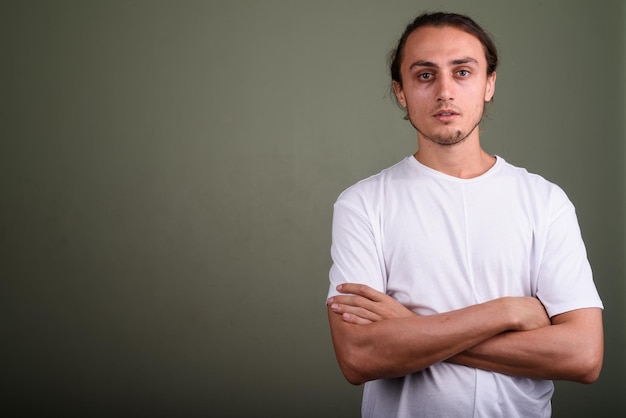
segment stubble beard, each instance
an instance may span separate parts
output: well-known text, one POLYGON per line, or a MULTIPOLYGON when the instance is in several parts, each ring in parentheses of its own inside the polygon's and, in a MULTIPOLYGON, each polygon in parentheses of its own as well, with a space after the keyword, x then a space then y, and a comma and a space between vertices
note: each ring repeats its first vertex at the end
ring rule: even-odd
POLYGON ((484 111, 484 105, 477 119, 471 129, 466 132, 459 129, 441 134, 433 133, 428 134, 417 126, 417 124, 409 117, 411 125, 415 128, 419 135, 434 143, 443 147, 450 147, 461 143, 477 129, 482 119, 484 111))

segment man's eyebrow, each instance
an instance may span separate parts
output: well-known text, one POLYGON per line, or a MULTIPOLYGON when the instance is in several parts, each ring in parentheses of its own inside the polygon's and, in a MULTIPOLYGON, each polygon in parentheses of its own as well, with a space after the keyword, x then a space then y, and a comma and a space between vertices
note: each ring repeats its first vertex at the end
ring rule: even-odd
POLYGON ((465 58, 458 59, 451 61, 451 64, 456 65, 462 64, 473 63, 477 64, 478 62, 477 60, 471 57, 463 57, 465 58))
MULTIPOLYGON (((409 70, 412 70, 417 67, 439 68, 439 65, 430 61, 424 60, 418 60, 409 65, 409 70)), ((477 64, 478 62, 477 60, 471 57, 462 57, 464 58, 455 59, 449 62, 452 65, 460 65, 464 64, 473 63, 477 64)))
POLYGON ((417 67, 423 67, 436 68, 439 66, 438 65, 432 62, 423 60, 419 60, 414 62, 409 66, 409 70, 411 70, 417 67))

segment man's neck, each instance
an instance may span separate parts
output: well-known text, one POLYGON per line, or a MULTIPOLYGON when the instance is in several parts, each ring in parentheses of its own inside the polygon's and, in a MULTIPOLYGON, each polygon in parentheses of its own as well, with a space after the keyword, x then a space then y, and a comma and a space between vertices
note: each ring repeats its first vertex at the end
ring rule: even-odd
POLYGON ((418 140, 419 144, 419 150, 414 154, 414 158, 422 164, 442 173, 459 178, 466 179, 477 177, 488 171, 496 163, 496 158, 490 155, 481 148, 477 137, 473 139, 459 144, 448 146, 443 146, 428 140, 418 140))

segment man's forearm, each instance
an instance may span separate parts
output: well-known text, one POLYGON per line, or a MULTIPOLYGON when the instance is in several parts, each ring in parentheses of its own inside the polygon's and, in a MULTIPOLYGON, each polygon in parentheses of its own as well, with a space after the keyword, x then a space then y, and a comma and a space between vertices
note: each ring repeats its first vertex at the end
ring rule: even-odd
POLYGON ((603 351, 603 335, 600 309, 592 308, 568 312, 553 318, 553 325, 524 332, 506 332, 496 336, 452 357, 447 361, 505 374, 540 379, 575 381, 585 383, 591 383, 597 379, 602 365, 603 351))

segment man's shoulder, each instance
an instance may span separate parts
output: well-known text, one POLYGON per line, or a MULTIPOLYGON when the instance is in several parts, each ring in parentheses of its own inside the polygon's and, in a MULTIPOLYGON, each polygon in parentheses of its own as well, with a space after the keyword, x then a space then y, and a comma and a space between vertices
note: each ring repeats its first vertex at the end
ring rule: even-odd
POLYGON ((356 198, 359 196, 369 196, 380 191, 383 188, 394 182, 407 176, 408 156, 400 161, 368 177, 361 179, 344 190, 339 196, 338 200, 342 200, 356 198))
POLYGON ((529 183, 535 185, 539 186, 554 187, 554 186, 558 187, 556 184, 546 179, 543 175, 530 171, 524 167, 518 166, 501 159, 502 163, 503 172, 518 179, 529 183))
POLYGON ((563 189, 557 184, 540 174, 527 170, 526 168, 514 165, 503 160, 502 169, 499 173, 508 177, 514 182, 521 186, 529 192, 536 198, 545 197, 543 198, 550 199, 567 200, 567 197, 563 189))

